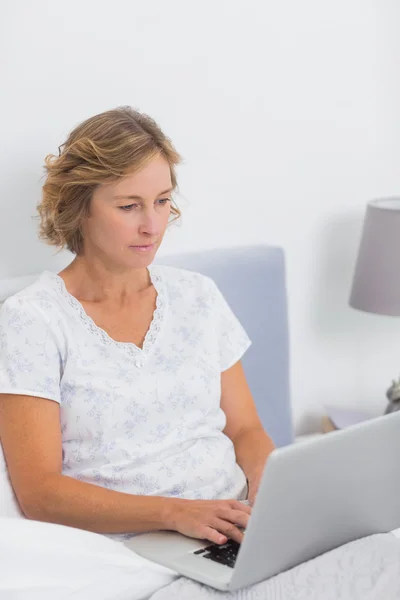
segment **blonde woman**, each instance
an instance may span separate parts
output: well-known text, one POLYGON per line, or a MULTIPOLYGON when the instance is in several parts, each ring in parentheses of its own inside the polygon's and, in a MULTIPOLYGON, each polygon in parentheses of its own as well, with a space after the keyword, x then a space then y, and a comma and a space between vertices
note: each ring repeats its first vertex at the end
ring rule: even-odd
POLYGON ((0 436, 15 494, 25 515, 31 519, 62 524, 104 534, 120 539, 145 531, 167 529, 222 544, 230 538, 240 542, 252 508, 239 501, 247 498, 253 504, 265 462, 274 445, 260 424, 240 360, 251 342, 214 282, 208 277, 187 270, 151 265, 170 222, 181 215, 172 197, 177 188, 176 167, 182 159, 153 119, 127 106, 90 117, 72 131, 57 155, 46 156, 46 177, 39 209, 42 239, 59 248, 68 248, 76 257, 59 275, 45 270, 33 284, 7 300, 0 312, 0 436))

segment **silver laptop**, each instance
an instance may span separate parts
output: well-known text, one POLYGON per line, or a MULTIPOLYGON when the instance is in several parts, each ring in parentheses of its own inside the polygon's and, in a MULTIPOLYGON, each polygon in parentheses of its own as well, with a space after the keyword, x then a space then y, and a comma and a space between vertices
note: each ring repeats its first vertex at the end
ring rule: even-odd
POLYGON ((190 538, 174 532, 155 532, 138 535, 125 543, 128 547, 144 557, 170 568, 185 576, 221 590, 233 590, 257 583, 334 548, 361 537, 376 533, 387 532, 400 526, 400 411, 335 432, 282 448, 274 450, 268 459, 251 517, 241 545, 230 541, 222 547, 209 542, 190 538))

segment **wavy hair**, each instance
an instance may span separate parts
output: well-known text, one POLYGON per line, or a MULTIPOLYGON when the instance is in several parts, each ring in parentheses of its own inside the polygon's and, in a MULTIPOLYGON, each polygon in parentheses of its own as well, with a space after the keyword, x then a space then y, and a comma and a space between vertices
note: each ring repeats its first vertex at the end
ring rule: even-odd
MULTIPOLYGON (((37 208, 40 220, 40 238, 48 243, 61 249, 66 248, 78 256, 83 250, 83 238, 81 227, 84 219, 88 216, 91 197, 94 190, 99 184, 115 181, 140 169, 153 159, 163 155, 170 167, 172 186, 177 189, 176 166, 183 161, 171 142, 152 118, 128 106, 121 106, 96 115, 79 124, 69 135, 66 140, 58 149, 58 156, 50 154, 45 157, 45 167, 46 177, 42 192, 42 199, 37 208)), ((180 218, 181 213, 173 198, 171 205, 171 213, 174 217, 170 222, 180 218)))

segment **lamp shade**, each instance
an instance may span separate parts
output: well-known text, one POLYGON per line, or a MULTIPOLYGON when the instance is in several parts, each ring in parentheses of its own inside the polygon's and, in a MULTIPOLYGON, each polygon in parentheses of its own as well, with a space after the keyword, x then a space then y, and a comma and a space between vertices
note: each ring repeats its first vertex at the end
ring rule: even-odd
POLYGON ((350 299, 350 305, 354 308, 368 312, 386 315, 400 316, 400 197, 389 197, 370 201, 367 207, 358 255, 356 263, 350 299))

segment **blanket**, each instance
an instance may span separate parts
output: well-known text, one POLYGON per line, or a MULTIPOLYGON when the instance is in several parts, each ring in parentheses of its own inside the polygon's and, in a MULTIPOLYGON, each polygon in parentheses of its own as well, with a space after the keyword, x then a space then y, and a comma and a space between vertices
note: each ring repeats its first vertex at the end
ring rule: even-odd
POLYGON ((122 544, 98 534, 52 524, 13 518, 0 518, 0 600, 189 600, 307 600, 400 600, 400 541, 392 533, 370 536, 338 548, 250 588, 233 593, 223 593, 179 576, 172 571, 139 557, 122 544))
POLYGON ((394 600, 400 598, 400 540, 390 533, 370 536, 342 546, 265 581, 235 592, 221 592, 185 578, 181 577, 152 595, 150 600, 305 600, 394 600))

